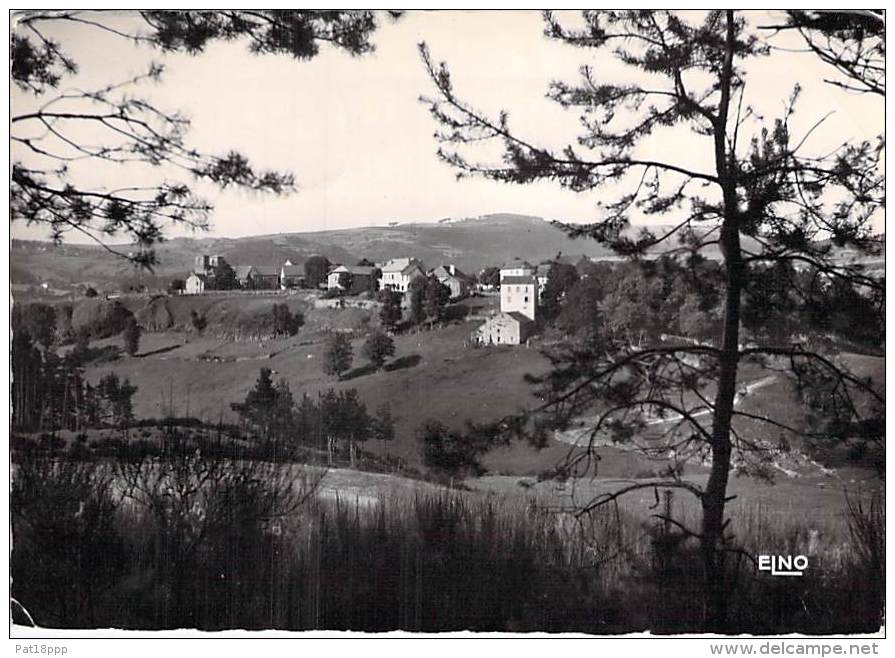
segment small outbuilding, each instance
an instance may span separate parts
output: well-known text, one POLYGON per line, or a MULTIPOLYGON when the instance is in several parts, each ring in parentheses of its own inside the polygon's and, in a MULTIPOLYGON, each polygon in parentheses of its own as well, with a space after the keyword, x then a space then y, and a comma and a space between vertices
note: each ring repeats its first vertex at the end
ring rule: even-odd
POLYGON ((480 326, 475 335, 477 342, 484 345, 518 345, 523 343, 533 334, 535 323, 519 312, 503 312, 495 315, 487 319, 484 324, 480 326))

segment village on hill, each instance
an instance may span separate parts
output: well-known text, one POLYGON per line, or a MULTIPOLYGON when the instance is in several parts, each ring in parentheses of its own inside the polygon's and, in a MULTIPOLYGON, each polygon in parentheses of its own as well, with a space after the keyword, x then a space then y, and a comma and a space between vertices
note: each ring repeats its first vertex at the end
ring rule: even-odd
MULTIPOLYGON (((544 262, 536 266, 519 259, 496 268, 497 280, 487 275, 487 268, 476 275, 468 275, 454 264, 445 264, 429 269, 418 259, 405 256, 378 263, 362 260, 359 265, 331 264, 321 256, 310 257, 304 267, 287 260, 279 266, 230 264, 222 254, 196 256, 193 270, 180 288, 176 283, 172 291, 186 295, 198 295, 222 291, 277 291, 317 290, 341 301, 344 296, 363 295, 379 299, 383 293, 391 292, 400 295, 402 308, 407 308, 414 282, 434 279, 448 291, 445 296, 455 303, 473 294, 492 295, 499 294, 499 307, 486 317, 473 335, 473 342, 483 345, 517 345, 526 343, 536 330, 537 313, 541 297, 547 284, 552 262, 544 262)), ((338 303, 333 307, 343 307, 345 303, 338 303)))

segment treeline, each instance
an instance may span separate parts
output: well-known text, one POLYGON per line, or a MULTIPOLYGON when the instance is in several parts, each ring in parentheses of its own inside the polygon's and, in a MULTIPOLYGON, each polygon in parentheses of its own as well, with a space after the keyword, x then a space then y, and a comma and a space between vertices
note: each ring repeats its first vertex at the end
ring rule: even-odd
POLYGON ((80 430, 101 427, 127 427, 133 420, 132 399, 137 388, 126 379, 122 380, 113 372, 106 373, 95 386, 85 380, 83 366, 83 351, 75 348, 62 357, 33 339, 28 331, 14 329, 11 361, 12 379, 12 428, 24 431, 80 430))
MULTIPOLYGON (((567 335, 583 339, 600 339, 638 344, 659 339, 663 333, 702 341, 711 341, 721 334, 723 275, 718 262, 695 255, 684 258, 666 256, 652 261, 612 263, 587 261, 574 265, 557 262, 550 269, 546 287, 541 296, 541 310, 546 323, 567 335)), ((885 296, 882 287, 862 287, 840 277, 829 276, 815 268, 799 268, 789 261, 782 261, 763 267, 752 267, 744 289, 742 308, 743 324, 747 340, 786 342, 796 339, 837 340, 877 349, 883 344, 885 332, 885 296)))

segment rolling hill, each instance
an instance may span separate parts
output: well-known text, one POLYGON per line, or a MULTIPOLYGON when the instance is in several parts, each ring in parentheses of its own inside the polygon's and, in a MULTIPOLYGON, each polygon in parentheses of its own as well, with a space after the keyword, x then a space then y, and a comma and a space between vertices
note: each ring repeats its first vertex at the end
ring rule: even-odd
POLYGON ((11 272, 13 283, 48 282, 52 285, 64 287, 77 282, 105 288, 111 282, 138 280, 151 287, 162 280, 184 275, 190 271, 195 255, 205 253, 223 254, 232 264, 279 264, 288 259, 300 264, 313 254, 322 254, 334 262, 352 263, 364 258, 379 262, 395 257, 412 256, 433 267, 444 262, 451 262, 468 271, 477 271, 487 265, 497 265, 516 258, 538 261, 552 257, 561 252, 570 256, 607 257, 611 253, 594 241, 571 239, 544 219, 523 215, 497 214, 472 219, 446 220, 436 223, 412 223, 387 226, 299 233, 264 235, 240 238, 177 238, 158 245, 156 250, 159 262, 153 275, 137 272, 126 262, 97 246, 68 244, 54 246, 45 242, 12 240, 11 272))
MULTIPOLYGON (((562 253, 575 260, 583 256, 595 259, 615 258, 611 251, 593 240, 585 238, 573 240, 549 221, 538 217, 503 213, 474 218, 446 219, 433 223, 420 222, 312 232, 271 234, 237 238, 177 238, 157 245, 156 251, 159 262, 153 273, 137 271, 126 261, 97 245, 64 244, 56 246, 47 242, 11 240, 11 283, 32 285, 47 282, 51 287, 65 289, 74 284, 83 284, 106 290, 123 289, 139 283, 151 288, 165 287, 172 277, 185 277, 190 271, 197 254, 222 254, 232 264, 278 265, 287 260, 300 264, 313 254, 322 254, 335 263, 355 263, 364 258, 377 262, 404 256, 415 257, 430 267, 450 262, 469 272, 476 272, 485 266, 498 265, 518 258, 537 263, 562 253)), ((754 251, 760 249, 753 240, 744 238, 743 246, 754 251)), ((703 254, 711 258, 720 256, 710 246, 703 254)), ((881 270, 882 258, 867 265, 881 270)), ((670 227, 653 226, 657 234, 670 227)), ((115 248, 126 252, 128 247, 123 245, 115 248)))

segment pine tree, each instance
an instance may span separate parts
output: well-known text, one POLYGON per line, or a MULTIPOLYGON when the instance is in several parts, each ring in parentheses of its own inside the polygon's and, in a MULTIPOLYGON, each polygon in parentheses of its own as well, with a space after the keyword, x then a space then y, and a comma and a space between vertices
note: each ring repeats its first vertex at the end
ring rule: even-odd
MULTIPOLYGON (((674 250, 681 264, 710 248, 720 248, 723 266, 700 284, 714 287, 722 304, 721 332, 708 344, 646 342, 638 346, 596 330, 584 349, 568 349, 551 355, 555 372, 543 381, 542 394, 557 423, 601 409, 591 437, 609 435, 628 442, 643 429, 646 417, 675 415, 682 421, 667 424, 664 447, 676 458, 710 459, 711 471, 705 486, 673 476, 659 486, 682 489, 696 496, 702 511, 700 528, 684 530, 701 542, 708 623, 715 628, 724 627, 730 584, 723 559, 731 544, 725 513, 734 454, 739 472, 768 475, 767 448, 759 436, 744 434, 743 423, 764 423, 775 432, 806 433, 803 427, 735 408, 741 364, 788 371, 800 381, 821 382, 838 414, 855 421, 884 412, 883 395, 828 354, 809 348, 791 337, 775 345, 742 345, 743 309, 755 289, 756 273, 782 262, 809 268, 822 278, 838 279, 872 296, 883 285, 855 264, 836 261, 833 247, 846 245, 866 254, 880 253, 881 242, 873 233, 873 219, 883 203, 882 140, 848 143, 832 153, 806 153, 807 132, 794 130, 799 88, 784 102, 781 116, 770 119, 758 116, 743 99, 763 85, 746 85, 746 63, 771 52, 739 13, 729 10, 708 12, 699 18, 663 11, 585 11, 583 28, 570 29, 550 13, 545 13, 545 34, 560 43, 617 58, 636 74, 622 82, 602 79, 603 70, 585 65, 580 83, 552 82, 548 95, 564 108, 580 111, 583 131, 575 145, 547 147, 512 130, 506 111, 492 118, 458 97, 446 65, 434 63, 424 43, 420 53, 437 93, 424 101, 440 126, 438 156, 462 173, 517 184, 551 181, 573 191, 605 190, 598 223, 563 227, 571 236, 594 238, 621 255, 637 258, 677 241, 674 250), (693 159, 672 151, 655 158, 642 156, 644 140, 686 126, 692 131, 694 147, 705 142, 711 166, 702 170, 691 165, 693 159), (671 215, 674 224, 668 230, 629 230, 635 211, 647 215, 671 215), (491 142, 503 153, 492 163, 472 148, 491 142)), ((591 500, 585 511, 611 503, 622 494, 658 484, 638 483, 591 500)), ((565 465, 565 473, 593 463, 594 440, 565 465)), ((794 277, 789 290, 806 300, 794 277)))
POLYGON ((242 402, 231 403, 231 407, 257 434, 264 441, 280 441, 291 433, 295 427, 294 400, 287 382, 283 379, 274 384, 271 376, 273 372, 268 368, 261 368, 257 380, 242 402))

